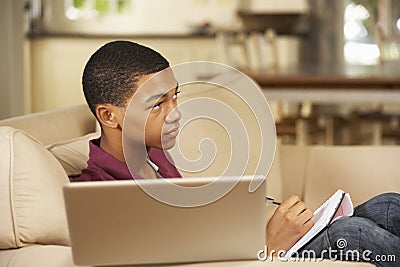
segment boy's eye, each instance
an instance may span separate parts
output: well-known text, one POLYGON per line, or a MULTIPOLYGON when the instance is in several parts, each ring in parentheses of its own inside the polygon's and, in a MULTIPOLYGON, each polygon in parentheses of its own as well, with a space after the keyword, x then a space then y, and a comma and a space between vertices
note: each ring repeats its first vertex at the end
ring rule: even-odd
POLYGON ((160 103, 155 103, 157 104, 153 105, 152 109, 155 110, 159 109, 162 102, 158 102, 160 103))
POLYGON ((176 99, 178 95, 180 92, 181 91, 176 91, 173 97, 175 99, 176 99))

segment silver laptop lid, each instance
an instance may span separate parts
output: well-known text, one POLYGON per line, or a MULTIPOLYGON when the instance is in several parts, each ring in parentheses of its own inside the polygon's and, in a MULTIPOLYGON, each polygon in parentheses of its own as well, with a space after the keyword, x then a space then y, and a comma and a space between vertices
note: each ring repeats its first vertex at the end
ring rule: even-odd
POLYGON ((264 248, 266 220, 265 209, 265 191, 264 176, 244 176, 240 180, 236 177, 226 177, 220 178, 214 177, 175 179, 165 179, 175 184, 186 187, 197 187, 206 185, 212 182, 217 187, 225 188, 234 181, 239 181, 228 193, 210 203, 193 207, 181 207, 163 203, 151 196, 142 189, 143 185, 152 190, 177 194, 165 182, 157 179, 151 180, 70 183, 65 185, 64 194, 74 262, 79 265, 157 264, 164 263, 197 262, 231 260, 257 259, 257 252, 264 248), (249 185, 252 180, 263 184, 254 192, 249 192, 249 185))

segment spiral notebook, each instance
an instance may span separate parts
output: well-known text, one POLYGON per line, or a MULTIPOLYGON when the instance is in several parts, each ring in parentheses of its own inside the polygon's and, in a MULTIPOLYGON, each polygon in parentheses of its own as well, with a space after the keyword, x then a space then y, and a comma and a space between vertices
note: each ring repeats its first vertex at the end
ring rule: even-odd
POLYGON ((314 226, 296 243, 286 253, 284 257, 289 258, 295 253, 306 245, 319 233, 336 220, 344 216, 353 216, 353 204, 349 194, 340 189, 339 189, 315 211, 312 219, 314 222, 314 226))

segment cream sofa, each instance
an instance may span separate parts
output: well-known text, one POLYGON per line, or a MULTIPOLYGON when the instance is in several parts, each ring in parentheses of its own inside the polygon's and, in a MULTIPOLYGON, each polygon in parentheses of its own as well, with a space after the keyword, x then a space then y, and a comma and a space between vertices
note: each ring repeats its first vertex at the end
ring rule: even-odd
MULTIPOLYGON (((88 140, 99 135, 94 117, 85 105, 80 105, 63 109, 23 116, 0 121, 0 248, 0 266, 74 266, 69 245, 69 240, 62 193, 62 186, 78 174, 85 165, 88 152, 88 140)), ((351 193, 353 201, 357 204, 378 193, 389 191, 400 191, 400 169, 398 162, 400 155, 400 147, 305 147, 277 146, 274 163, 267 179, 267 193, 281 200, 291 194, 298 194, 309 206, 316 207, 339 187, 351 193)), ((294 262, 286 263, 276 261, 267 263, 273 266, 292 264, 298 266, 321 265, 344 266, 342 265, 362 266, 370 264, 336 262, 331 261, 317 262, 294 262)), ((229 262, 190 264, 186 266, 257 266, 265 263, 254 261, 250 262, 229 262)))

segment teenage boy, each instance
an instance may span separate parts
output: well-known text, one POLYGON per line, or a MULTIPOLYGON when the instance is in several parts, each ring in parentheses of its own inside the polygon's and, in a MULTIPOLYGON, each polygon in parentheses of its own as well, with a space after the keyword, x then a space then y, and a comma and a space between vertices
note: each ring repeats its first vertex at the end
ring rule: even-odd
MULTIPOLYGON (((123 41, 118 41, 107 44, 93 54, 84 70, 82 81, 85 98, 89 107, 101 125, 101 138, 89 142, 90 151, 88 166, 77 181, 119 180, 164 177, 163 178, 181 177, 165 149, 169 149, 174 145, 179 125, 180 114, 176 107, 176 100, 178 92, 177 83, 166 59, 153 50, 135 43, 123 41), (146 125, 140 122, 136 134, 145 132, 145 140, 148 156, 145 160, 139 159, 133 178, 126 164, 122 144, 122 131, 126 110, 135 93, 135 107, 133 119, 138 118, 143 121, 140 117, 147 118, 146 125), (153 76, 149 82, 155 86, 143 86, 143 90, 135 91, 153 76)), ((139 141, 138 147, 143 147, 143 141, 139 141)))
MULTIPOLYGON (((175 143, 181 115, 177 108, 176 98, 179 93, 177 83, 166 59, 154 50, 138 44, 126 41, 116 41, 104 45, 90 57, 83 74, 83 89, 87 103, 101 125, 101 138, 90 141, 90 150, 88 166, 77 181, 85 181, 181 177, 165 149, 171 148, 175 143), (122 146, 122 130, 127 111, 129 115, 129 128, 133 136, 129 136, 130 152, 136 153, 131 147, 148 152, 134 158, 136 162, 134 175, 131 175, 126 164, 122 146), (127 110, 130 101, 132 110, 127 110)), ((303 249, 315 251, 317 257, 331 258, 332 254, 327 252, 338 251, 345 254, 335 259, 373 261, 380 255, 394 255, 400 262, 400 194, 389 193, 380 195, 355 208, 354 216, 342 218, 336 221, 303 249), (346 239, 347 247, 338 247, 337 240, 346 239), (355 251, 369 258, 359 257, 346 251, 355 251)), ((291 196, 280 205, 268 223, 266 233, 268 252, 282 250, 286 251, 306 233, 313 225, 312 219, 313 213, 297 196, 291 196)), ((395 266, 395 262, 375 261, 378 266, 395 266)))

